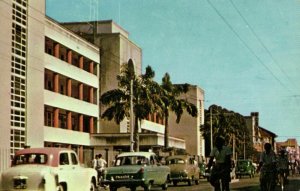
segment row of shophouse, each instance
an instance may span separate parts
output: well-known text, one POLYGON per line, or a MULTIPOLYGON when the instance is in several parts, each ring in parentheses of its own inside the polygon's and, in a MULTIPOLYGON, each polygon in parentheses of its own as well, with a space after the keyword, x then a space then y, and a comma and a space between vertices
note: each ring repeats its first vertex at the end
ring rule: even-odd
MULTIPOLYGON (((16 150, 26 147, 66 147, 76 150, 82 163, 87 164, 92 158, 94 154, 102 153, 108 161, 112 160, 117 153, 130 150, 130 136, 129 119, 126 119, 119 124, 101 119, 100 115, 104 108, 99 101, 101 94, 109 90, 118 88, 118 83, 116 77, 120 72, 122 65, 127 64, 129 59, 133 60, 137 76, 142 73, 142 49, 129 39, 129 33, 111 20, 107 21, 67 23, 58 23, 45 15, 45 1, 11 0, 0 1, 1 25, 0 35, 0 53, 1 67, 0 74, 1 96, 0 119, 1 123, 0 146, 0 172, 9 167, 11 158, 16 150)), ((200 158, 205 155, 204 150, 204 141, 199 128, 204 122, 204 90, 195 85, 190 85, 188 94, 182 95, 198 108, 198 117, 192 117, 184 113, 179 124, 175 123, 175 116, 170 116, 170 130, 169 143, 170 147, 187 152, 200 158)), ((151 115, 140 123, 140 150, 150 150, 158 151, 164 146, 164 121, 155 115, 151 115)), ((245 117, 248 127, 251 131, 254 148, 261 151, 264 142, 275 144, 275 134, 259 126, 259 113, 253 113, 245 117)))

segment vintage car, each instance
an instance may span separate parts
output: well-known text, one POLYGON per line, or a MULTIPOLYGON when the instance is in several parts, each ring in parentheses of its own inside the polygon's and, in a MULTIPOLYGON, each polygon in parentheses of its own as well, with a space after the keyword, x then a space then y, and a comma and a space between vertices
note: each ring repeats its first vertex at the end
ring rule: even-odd
POLYGON ((48 191, 95 191, 98 183, 97 180, 97 171, 91 168, 85 168, 80 165, 76 153, 72 150, 64 148, 28 148, 16 152, 12 162, 12 166, 2 173, 1 190, 9 191, 16 190, 25 190, 35 191, 39 190, 48 191))
POLYGON ((200 178, 205 178, 206 172, 205 173, 206 169, 206 164, 203 162, 199 162, 199 166, 198 164, 199 168, 199 174, 200 178))
POLYGON ((199 183, 200 173, 198 165, 196 161, 191 156, 187 155, 175 155, 166 158, 166 163, 170 168, 171 170, 170 181, 173 182, 174 186, 176 186, 178 182, 187 182, 190 186, 194 181, 196 185, 199 183))
POLYGON ((153 185, 161 186, 163 190, 167 190, 169 180, 170 172, 170 168, 159 163, 155 154, 151 152, 127 152, 118 155, 116 159, 113 167, 109 167, 106 171, 104 177, 104 184, 109 185, 110 191, 115 191, 121 187, 125 187, 130 188, 131 191, 135 191, 138 186, 142 186, 144 189, 146 191, 150 190, 153 185))
POLYGON ((236 171, 236 176, 241 178, 241 177, 245 175, 251 177, 249 178, 254 177, 255 171, 255 167, 252 162, 251 160, 247 159, 242 159, 244 160, 238 159, 240 160, 237 160, 236 168, 235 173, 236 171))

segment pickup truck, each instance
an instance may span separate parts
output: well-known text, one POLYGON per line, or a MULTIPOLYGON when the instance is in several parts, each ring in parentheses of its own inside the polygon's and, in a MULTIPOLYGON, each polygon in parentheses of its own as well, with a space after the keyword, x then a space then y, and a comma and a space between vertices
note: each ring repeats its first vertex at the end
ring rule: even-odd
POLYGON ((91 168, 85 168, 80 165, 77 155, 73 150, 64 148, 28 148, 16 152, 14 158, 13 158, 11 167, 2 173, 2 179, 0 190, 11 191, 19 190, 30 191, 34 190, 53 191, 74 191, 78 190, 83 191, 96 191, 97 181, 97 171, 91 168))

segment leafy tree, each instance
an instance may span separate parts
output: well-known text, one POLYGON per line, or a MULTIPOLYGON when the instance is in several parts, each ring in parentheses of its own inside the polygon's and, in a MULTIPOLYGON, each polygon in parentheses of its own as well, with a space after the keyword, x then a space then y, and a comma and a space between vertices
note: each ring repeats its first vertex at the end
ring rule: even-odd
POLYGON ((164 119, 165 123, 165 131, 164 138, 165 146, 166 150, 169 146, 169 113, 170 111, 175 113, 176 117, 176 122, 179 123, 184 110, 186 110, 191 116, 196 117, 197 115, 197 107, 193 104, 184 99, 180 99, 179 96, 184 93, 187 93, 189 85, 187 84, 173 85, 170 79, 170 77, 168 73, 166 73, 162 79, 162 82, 160 90, 160 98, 162 102, 158 104, 161 108, 161 114, 164 119))
POLYGON ((205 120, 204 124, 201 128, 201 131, 205 139, 205 147, 206 154, 210 153, 211 144, 210 143, 210 134, 211 134, 210 130, 211 124, 210 120, 212 120, 213 136, 213 141, 218 136, 223 136, 228 143, 226 144, 232 144, 234 137, 236 142, 236 152, 242 157, 244 149, 244 144, 245 144, 247 152, 250 156, 253 151, 251 144, 251 138, 249 134, 244 117, 240 114, 226 109, 216 105, 211 105, 205 112, 205 120))

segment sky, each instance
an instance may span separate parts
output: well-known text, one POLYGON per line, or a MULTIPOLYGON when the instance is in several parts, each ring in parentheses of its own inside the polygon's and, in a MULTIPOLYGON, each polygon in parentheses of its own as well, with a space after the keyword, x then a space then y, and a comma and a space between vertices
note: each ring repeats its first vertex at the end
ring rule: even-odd
POLYGON ((160 83, 164 73, 170 73, 172 83, 187 83, 199 86, 205 91, 205 109, 214 104, 249 117, 251 112, 259 112, 259 126, 269 130, 277 135, 277 141, 284 141, 289 138, 296 138, 300 144, 300 0, 295 0, 46 0, 46 15, 60 22, 103 20, 112 20, 129 32, 129 38, 143 50, 143 73, 147 65, 152 67, 156 74, 155 80, 160 83))

